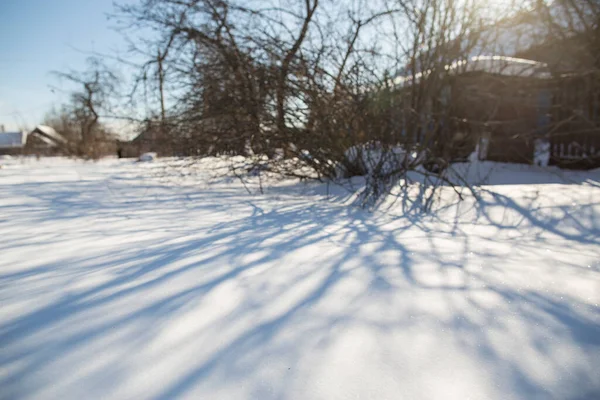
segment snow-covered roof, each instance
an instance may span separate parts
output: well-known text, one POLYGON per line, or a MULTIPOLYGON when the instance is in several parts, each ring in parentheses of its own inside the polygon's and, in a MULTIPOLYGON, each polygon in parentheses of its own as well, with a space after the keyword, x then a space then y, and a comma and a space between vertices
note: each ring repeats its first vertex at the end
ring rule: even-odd
POLYGON ((46 142, 49 143, 46 139, 50 139, 53 143, 51 144, 62 143, 67 143, 67 140, 53 129, 52 127, 44 125, 38 125, 31 133, 40 133, 39 137, 46 142), (42 138, 45 136, 47 138, 42 138))
POLYGON ((20 148, 24 146, 26 142, 27 138, 27 132, 0 132, 0 148, 20 148))
POLYGON ((446 70, 455 71, 458 73, 466 72, 479 71, 509 76, 519 76, 543 78, 550 78, 551 76, 547 69, 547 65, 536 61, 519 58, 494 55, 496 56, 477 56, 473 57, 469 60, 459 61, 445 67, 446 70))
POLYGON ((36 132, 32 132, 32 134, 47 145, 51 147, 56 147, 57 145, 56 141, 50 138, 36 132))
MULTIPOLYGON (((508 76, 513 76, 543 78, 550 78, 551 76, 547 69, 547 65, 536 61, 512 57, 495 55, 491 56, 474 56, 467 60, 460 60, 448 65, 444 66, 444 70, 449 74, 455 75, 467 72, 484 72, 508 76)), ((413 76, 402 76, 396 77, 393 81, 393 85, 400 85, 412 82, 413 79, 417 81, 431 74, 432 70, 417 73, 413 76)))

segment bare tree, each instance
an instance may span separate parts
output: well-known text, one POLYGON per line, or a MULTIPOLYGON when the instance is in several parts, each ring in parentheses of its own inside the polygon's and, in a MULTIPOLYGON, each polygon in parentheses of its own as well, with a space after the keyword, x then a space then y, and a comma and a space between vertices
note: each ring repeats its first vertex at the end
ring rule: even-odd
POLYGON ((110 106, 111 96, 114 96, 118 81, 117 76, 104 65, 99 58, 88 58, 88 70, 83 72, 73 71, 54 73, 58 78, 77 85, 79 88, 70 93, 70 102, 63 106, 60 119, 64 121, 66 114, 70 119, 69 126, 77 126, 78 136, 74 143, 75 153, 81 156, 97 157, 106 151, 107 142, 115 140, 100 120, 103 115, 110 113, 110 106))
POLYGON ((156 40, 144 43, 138 53, 149 58, 139 74, 145 78, 149 70, 156 73, 161 125, 168 121, 167 134, 174 145, 197 154, 253 154, 269 158, 266 168, 298 176, 299 165, 310 166, 313 176, 334 179, 359 174, 368 175, 363 204, 374 204, 398 182, 408 184, 410 171, 422 174, 429 188, 449 181, 443 173, 447 164, 470 150, 475 141, 457 137, 461 121, 449 100, 450 77, 458 68, 447 68, 472 56, 485 47, 480 29, 494 20, 484 12, 481 1, 425 0, 359 0, 333 4, 317 0, 250 1, 232 0, 143 0, 139 4, 119 7, 120 18, 130 26, 150 28, 159 33, 156 40), (169 105, 164 100, 167 89, 173 94, 169 105))

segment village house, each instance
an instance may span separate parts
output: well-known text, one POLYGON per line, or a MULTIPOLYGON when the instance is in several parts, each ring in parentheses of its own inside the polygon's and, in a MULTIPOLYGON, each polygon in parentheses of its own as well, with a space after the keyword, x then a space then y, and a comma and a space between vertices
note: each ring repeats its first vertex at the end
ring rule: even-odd
MULTIPOLYGON (((478 33, 484 38, 482 46, 474 48, 469 56, 457 61, 452 64, 441 67, 439 71, 408 71, 394 80, 401 105, 402 93, 409 92, 408 88, 430 79, 438 80, 441 96, 419 113, 426 117, 434 113, 436 106, 447 106, 449 110, 444 120, 438 121, 440 141, 452 148, 452 159, 461 160, 476 151, 480 160, 548 165, 579 169, 600 168, 600 80, 593 55, 587 49, 584 34, 575 32, 560 39, 551 36, 533 13, 525 13, 478 33)), ((459 47, 457 42, 448 47, 459 47)))
POLYGON ((46 156, 63 154, 68 141, 58 133, 51 127, 43 125, 39 125, 30 132, 24 131, 18 131, 8 132, 0 131, 0 155, 42 155, 46 156))

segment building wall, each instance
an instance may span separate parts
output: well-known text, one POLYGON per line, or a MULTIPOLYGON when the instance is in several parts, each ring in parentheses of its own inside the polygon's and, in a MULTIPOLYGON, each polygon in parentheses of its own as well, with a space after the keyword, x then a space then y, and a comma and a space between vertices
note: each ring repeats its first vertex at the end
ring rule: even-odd
POLYGON ((533 78, 512 77, 483 73, 477 73, 456 77, 453 83, 453 101, 455 105, 454 118, 458 120, 467 120, 472 137, 477 139, 484 136, 488 139, 486 160, 503 162, 524 163, 532 163, 533 159, 535 139, 539 137, 540 133, 538 125, 538 94, 546 85, 545 81, 533 78))
POLYGON ((42 140, 34 134, 31 134, 27 136, 27 141, 25 145, 22 150, 23 155, 53 156, 63 155, 63 153, 59 147, 50 145, 42 140))

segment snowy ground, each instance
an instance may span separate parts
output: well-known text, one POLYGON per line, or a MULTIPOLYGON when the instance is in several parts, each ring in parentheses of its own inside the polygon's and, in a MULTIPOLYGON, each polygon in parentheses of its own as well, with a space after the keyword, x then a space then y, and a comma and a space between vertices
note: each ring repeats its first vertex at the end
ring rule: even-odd
POLYGON ((326 198, 324 186, 282 182, 267 189, 264 195, 250 195, 236 179, 210 182, 204 172, 185 177, 159 163, 140 164, 115 160, 87 163, 62 160, 0 160, 0 237, 0 399, 566 399, 600 399, 600 172, 575 173, 543 172, 529 167, 501 166, 482 165, 489 184, 484 205, 474 209, 468 200, 459 207, 447 207, 430 216, 402 216, 392 210, 370 214, 344 204, 343 195, 326 198))

